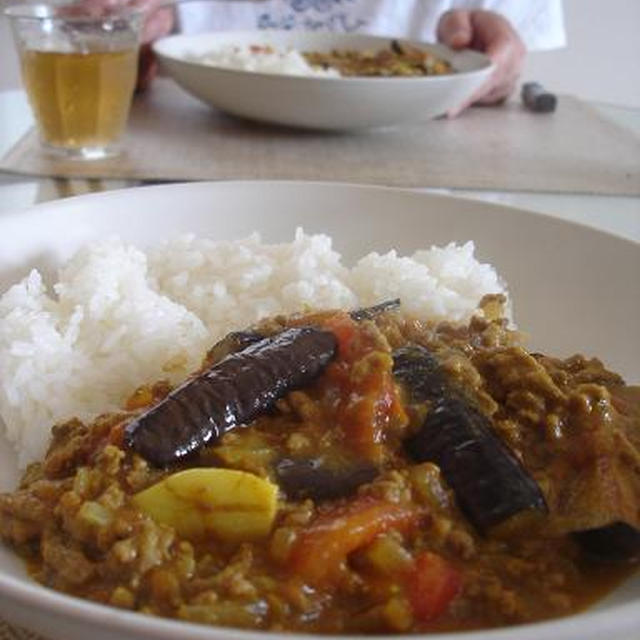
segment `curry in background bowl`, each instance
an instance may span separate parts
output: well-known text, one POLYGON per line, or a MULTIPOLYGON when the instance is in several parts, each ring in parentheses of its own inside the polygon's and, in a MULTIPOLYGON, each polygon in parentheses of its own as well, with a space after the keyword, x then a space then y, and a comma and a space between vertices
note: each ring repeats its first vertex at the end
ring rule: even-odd
POLYGON ((455 69, 449 62, 431 52, 401 42, 397 40, 392 40, 389 47, 377 50, 368 51, 350 50, 333 50, 329 52, 304 51, 303 55, 310 65, 326 69, 335 69, 344 77, 407 77, 436 76, 454 73, 455 69))
POLYGON ((422 323, 404 315, 399 300, 368 309, 278 317, 229 335, 211 348, 201 370, 175 389, 162 382, 135 390, 122 412, 102 416, 89 425, 76 420, 57 425, 45 460, 28 468, 17 491, 0 495, 0 533, 27 561, 34 579, 57 590, 113 606, 201 623, 250 629, 323 633, 423 633, 497 627, 567 615, 595 602, 635 570, 640 549, 640 388, 630 387, 597 360, 576 356, 564 360, 526 351, 503 317, 501 297, 485 297, 482 314, 465 326, 422 323))

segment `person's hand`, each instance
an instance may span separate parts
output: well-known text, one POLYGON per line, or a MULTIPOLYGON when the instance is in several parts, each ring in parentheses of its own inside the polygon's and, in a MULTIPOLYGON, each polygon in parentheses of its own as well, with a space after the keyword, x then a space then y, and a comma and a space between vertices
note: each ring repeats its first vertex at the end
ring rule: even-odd
POLYGON ((438 40, 454 49, 470 48, 484 53, 495 63, 495 70, 485 84, 484 84, 462 104, 448 113, 448 117, 454 117, 472 104, 495 104, 504 101, 514 90, 523 65, 526 53, 526 48, 520 37, 507 19, 496 13, 484 10, 451 10, 441 16, 437 29, 438 40))
POLYGON ((144 18, 141 36, 141 42, 136 90, 143 90, 147 88, 156 72, 156 65, 151 46, 153 41, 170 33, 173 27, 175 18, 173 8, 164 6, 165 0, 80 0, 71 7, 70 10, 98 16, 120 8, 127 7, 139 9, 144 12, 144 18))
POLYGON ((132 6, 144 9, 146 13, 142 34, 138 70, 138 75, 136 87, 136 91, 145 91, 155 75, 157 68, 155 57, 151 48, 152 42, 170 33, 175 23, 175 13, 172 7, 162 6, 163 0, 131 0, 132 6))

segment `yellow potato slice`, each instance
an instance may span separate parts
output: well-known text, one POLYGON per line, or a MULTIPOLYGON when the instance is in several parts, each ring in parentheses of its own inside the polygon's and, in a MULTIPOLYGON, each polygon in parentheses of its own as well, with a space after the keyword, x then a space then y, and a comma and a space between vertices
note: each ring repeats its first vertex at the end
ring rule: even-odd
POLYGON ((276 513, 278 486, 268 481, 245 471, 215 468, 194 468, 170 475, 160 482, 135 495, 133 500, 141 510, 156 521, 174 527, 181 537, 193 540, 203 540, 210 538, 231 542, 251 541, 265 536, 270 532, 276 513))

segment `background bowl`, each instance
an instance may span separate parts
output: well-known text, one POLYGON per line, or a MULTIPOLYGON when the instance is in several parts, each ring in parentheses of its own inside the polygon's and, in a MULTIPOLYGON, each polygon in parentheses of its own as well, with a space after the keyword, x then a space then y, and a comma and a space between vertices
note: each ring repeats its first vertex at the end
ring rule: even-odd
MULTIPOLYGON (((78 197, 39 205, 28 211, 0 217, 0 293, 36 265, 49 279, 57 266, 85 242, 115 234, 144 248, 181 232, 192 231, 202 236, 220 239, 239 238, 259 229, 265 241, 289 241, 298 225, 309 233, 328 232, 348 265, 367 251, 395 249, 402 253, 452 241, 474 240, 478 259, 492 262, 508 283, 513 298, 517 323, 531 336, 530 347, 563 357, 578 352, 600 356, 607 365, 625 375, 629 382, 640 382, 640 342, 637 338, 637 319, 640 315, 637 276, 640 271, 640 245, 584 227, 545 216, 492 204, 381 187, 303 183, 236 182, 184 184, 139 188, 78 197)), ((34 583, 13 551, 0 544, 0 616, 34 630, 53 640, 176 640, 265 640, 276 635, 207 627, 148 617, 94 604, 56 593, 34 583)), ((589 612, 544 623, 471 633, 426 635, 424 640, 633 640, 640 629, 640 576, 634 577, 589 612)), ((15 456, 6 441, 0 440, 0 490, 13 488, 16 479, 15 456)), ((309 640, 310 636, 286 634, 287 640, 309 640)))
POLYGON ((432 52, 452 64, 457 73, 440 76, 383 78, 350 77, 344 78, 306 77, 225 69, 190 60, 190 56, 199 56, 224 45, 270 44, 278 48, 328 52, 333 49, 378 50, 389 46, 390 38, 355 34, 311 33, 288 31, 246 31, 242 32, 220 32, 195 35, 175 35, 157 41, 153 46, 162 67, 182 88, 208 104, 235 115, 276 124, 308 128, 336 130, 375 127, 424 118, 438 117, 459 104, 484 82, 494 67, 486 56, 470 50, 456 52, 442 45, 410 42, 415 46, 432 52))

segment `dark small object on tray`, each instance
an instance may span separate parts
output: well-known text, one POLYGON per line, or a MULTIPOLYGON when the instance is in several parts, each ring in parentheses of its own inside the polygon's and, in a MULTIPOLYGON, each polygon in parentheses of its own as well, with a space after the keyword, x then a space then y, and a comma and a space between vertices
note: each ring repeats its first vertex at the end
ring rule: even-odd
POLYGON ((521 99, 526 108, 537 113, 549 113, 555 111, 557 104, 557 96, 549 92, 540 84, 536 82, 529 82, 523 84, 521 92, 521 99))

